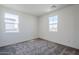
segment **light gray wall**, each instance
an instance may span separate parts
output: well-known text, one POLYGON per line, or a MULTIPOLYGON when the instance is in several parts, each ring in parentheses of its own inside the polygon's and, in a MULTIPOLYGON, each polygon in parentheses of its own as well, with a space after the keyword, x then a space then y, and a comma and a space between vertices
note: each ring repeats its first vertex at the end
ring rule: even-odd
POLYGON ((12 9, 7 8, 0 6, 0 46, 6 46, 4 45, 14 44, 20 42, 26 41, 32 39, 37 38, 37 18, 35 16, 29 15, 26 14, 18 11, 16 11, 12 9), (14 14, 19 15, 19 23, 20 21, 19 26, 19 33, 5 33, 4 28, 5 30, 4 25, 5 25, 4 22, 4 14, 7 13, 5 12, 14 14))
POLYGON ((40 26, 38 27, 40 27, 39 36, 41 38, 54 42, 65 45, 79 49, 79 5, 71 5, 73 6, 69 6, 60 10, 54 11, 56 12, 51 12, 50 14, 44 15, 40 17, 40 21, 38 22, 40 22, 40 26), (54 15, 58 15, 59 19, 58 24, 58 32, 49 32, 49 27, 48 24, 49 26, 48 21, 48 17, 52 16, 56 16, 54 15))
POLYGON ((18 11, 12 10, 14 9, 5 8, 0 6, 0 46, 6 46, 4 45, 14 44, 16 43, 25 41, 36 38, 38 37, 43 38, 50 41, 65 45, 72 47, 77 48, 79 49, 79 25, 78 27, 79 23, 79 5, 73 5, 65 8, 51 13, 37 18, 37 17, 30 15, 28 15, 24 13, 18 11), (6 12, 19 15, 20 19, 19 17, 20 23, 19 28, 20 32, 18 33, 5 33, 4 30, 4 13, 6 12), (48 21, 48 17, 50 16, 54 16, 57 15, 59 16, 58 31, 59 32, 49 32, 48 21))

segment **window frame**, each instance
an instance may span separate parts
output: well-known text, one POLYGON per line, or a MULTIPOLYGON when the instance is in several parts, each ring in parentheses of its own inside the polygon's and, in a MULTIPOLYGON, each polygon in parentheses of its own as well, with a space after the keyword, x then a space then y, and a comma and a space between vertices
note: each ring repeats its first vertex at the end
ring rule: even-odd
POLYGON ((11 13, 4 13, 4 23, 5 23, 5 31, 6 33, 9 33, 9 32, 13 33, 13 32, 19 32, 19 15, 16 15, 11 13), (16 17, 10 18, 10 16, 7 16, 8 14, 11 15, 11 17, 13 16, 16 16, 16 17), (7 16, 7 17, 6 16, 7 16))
POLYGON ((50 16, 49 19, 49 31, 52 32, 50 31, 54 32, 57 32, 58 30, 58 16, 57 15, 55 16, 50 16))

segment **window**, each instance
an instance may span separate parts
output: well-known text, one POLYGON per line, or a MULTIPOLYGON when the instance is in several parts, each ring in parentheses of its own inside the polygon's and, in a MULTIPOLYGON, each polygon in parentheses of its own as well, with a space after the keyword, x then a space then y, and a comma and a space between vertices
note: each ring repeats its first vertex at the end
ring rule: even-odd
POLYGON ((51 16, 53 17, 49 17, 49 31, 57 32, 58 28, 57 30, 58 26, 58 16, 51 16))
POLYGON ((19 32, 19 27, 18 29, 19 21, 19 16, 17 15, 12 14, 8 13, 5 13, 5 21, 4 19, 5 25, 5 32, 19 32))

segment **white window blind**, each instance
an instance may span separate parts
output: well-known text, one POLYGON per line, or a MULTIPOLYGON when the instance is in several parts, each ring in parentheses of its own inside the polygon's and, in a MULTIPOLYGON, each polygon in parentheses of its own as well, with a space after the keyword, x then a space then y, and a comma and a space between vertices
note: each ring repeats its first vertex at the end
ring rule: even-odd
POLYGON ((51 16, 53 17, 49 17, 49 31, 57 32, 58 28, 58 16, 51 16))
POLYGON ((17 15, 12 14, 8 13, 5 13, 5 21, 4 19, 5 25, 5 32, 19 32, 19 16, 17 15))

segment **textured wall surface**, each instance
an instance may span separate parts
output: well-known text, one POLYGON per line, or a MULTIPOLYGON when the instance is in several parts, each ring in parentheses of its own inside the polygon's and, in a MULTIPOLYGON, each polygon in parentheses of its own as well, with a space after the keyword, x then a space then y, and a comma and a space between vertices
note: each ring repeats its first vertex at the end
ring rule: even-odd
POLYGON ((32 39, 37 38, 37 18, 35 16, 29 15, 25 13, 20 12, 15 10, 3 7, 0 6, 0 46, 6 46, 4 45, 14 44, 20 42, 26 41, 32 39), (4 22, 5 18, 4 17, 5 13, 9 13, 14 14, 19 16, 19 32, 17 33, 6 33, 5 30, 5 23, 4 22))
POLYGON ((40 29, 39 34, 40 38, 41 38, 54 42, 65 45, 79 49, 79 25, 78 27, 79 23, 79 5, 71 5, 73 6, 69 6, 60 10, 54 11, 56 12, 51 12, 50 14, 44 15, 40 17, 40 22, 39 20, 40 24, 40 29), (48 17, 50 17, 51 16, 58 16, 58 31, 56 32, 51 31, 50 33, 49 29, 49 24, 48 17))

